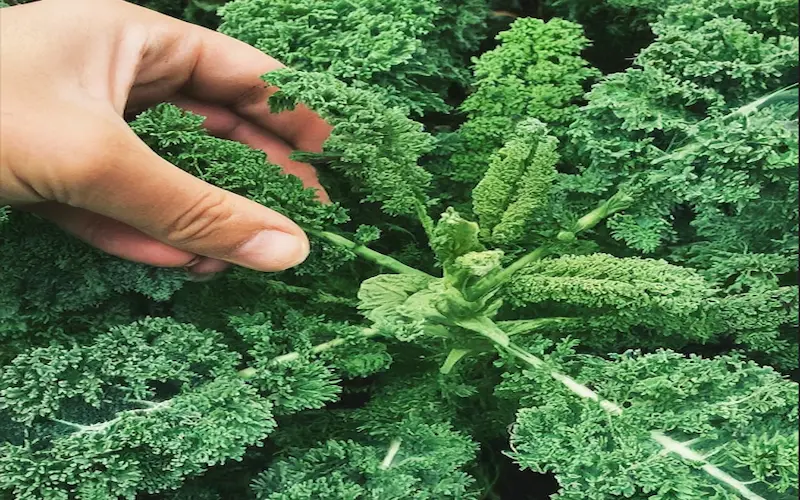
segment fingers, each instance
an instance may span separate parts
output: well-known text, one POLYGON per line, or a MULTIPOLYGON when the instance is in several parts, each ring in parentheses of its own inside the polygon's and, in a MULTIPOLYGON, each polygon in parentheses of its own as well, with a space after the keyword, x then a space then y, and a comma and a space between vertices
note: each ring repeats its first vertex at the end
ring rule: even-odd
POLYGON ((318 198, 324 202, 329 202, 330 198, 318 179, 316 171, 311 165, 295 161, 288 158, 293 149, 284 141, 262 128, 250 123, 224 107, 199 102, 188 98, 181 97, 171 100, 172 103, 186 110, 205 117, 204 127, 214 136, 243 143, 251 147, 265 152, 269 161, 280 166, 284 172, 299 177, 305 186, 317 190, 318 198))
MULTIPOLYGON (((121 222, 160 242, 187 253, 203 256, 262 271, 280 271, 298 264, 308 256, 309 240, 299 227, 283 215, 245 198, 213 186, 170 164, 154 153, 129 129, 119 116, 106 116, 104 120, 92 120, 83 128, 93 131, 86 140, 103 146, 83 153, 80 164, 63 170, 54 182, 67 183, 54 190, 63 193, 67 203, 121 222)), ((116 245, 120 243, 104 241, 105 245, 116 245)))
POLYGON ((217 32, 190 25, 185 28, 197 35, 200 43, 190 77, 181 92, 199 101, 218 104, 227 107, 255 125, 269 130, 296 149, 319 152, 331 131, 331 127, 317 115, 304 106, 298 106, 295 110, 274 114, 270 112, 266 103, 276 89, 268 86, 261 78, 263 74, 284 67, 281 63, 251 46, 217 32))
POLYGON ((187 267, 194 275, 206 275, 221 272, 231 266, 223 261, 200 257, 192 253, 178 249, 157 240, 132 227, 118 221, 86 210, 52 202, 45 202, 24 207, 28 211, 37 214, 56 224, 60 228, 101 251, 120 258, 158 267, 187 267))
POLYGON ((292 150, 320 151, 332 128, 316 114, 301 105, 291 112, 271 113, 267 101, 276 89, 267 87, 261 76, 265 73, 284 67, 279 61, 244 43, 209 29, 162 16, 135 6, 130 6, 133 15, 152 26, 158 26, 145 51, 126 106, 129 112, 143 109, 158 102, 170 100, 187 109, 207 117, 206 127, 218 136, 244 143, 266 152, 270 161, 282 167, 285 172, 299 177, 307 187, 315 188, 322 202, 330 201, 312 166, 288 159, 292 150))
POLYGON ((132 227, 115 220, 78 208, 49 202, 29 206, 28 210, 44 217, 53 222, 61 228, 89 244, 105 252, 118 257, 160 267, 177 267, 191 265, 198 257, 190 252, 178 249, 157 240, 132 227))
POLYGON ((137 104, 151 105, 179 93, 197 101, 225 107, 254 125, 266 129, 296 149, 319 152, 332 128, 317 115, 302 105, 293 110, 276 114, 269 112, 267 100, 277 89, 268 86, 261 78, 263 74, 282 68, 283 64, 252 46, 213 30, 162 15, 135 5, 116 6, 127 11, 126 17, 136 19, 148 28, 150 36, 130 92, 134 102, 128 103, 131 110, 137 109, 137 104))
POLYGON ((189 271, 195 276, 209 276, 226 270, 231 266, 227 262, 215 259, 205 258, 200 258, 196 264, 191 264, 189 271))

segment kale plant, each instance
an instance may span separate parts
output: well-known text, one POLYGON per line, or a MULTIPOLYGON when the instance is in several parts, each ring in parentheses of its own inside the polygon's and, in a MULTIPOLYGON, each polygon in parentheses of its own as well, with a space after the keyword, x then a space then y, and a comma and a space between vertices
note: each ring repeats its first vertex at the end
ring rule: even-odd
MULTIPOLYGON (((292 66, 263 75, 264 84, 277 88, 264 106, 276 114, 303 104, 333 127, 320 152, 295 151, 292 158, 315 165, 334 203, 322 203, 300 181, 269 162, 263 152, 207 134, 201 117, 164 103, 141 113, 129 125, 152 149, 182 170, 290 216, 307 231, 313 248, 306 263, 272 275, 235 267, 211 280, 197 281, 180 270, 158 269, 104 255, 31 215, 0 206, 0 498, 48 500, 173 499, 521 499, 536 490, 555 499, 790 499, 798 496, 798 385, 789 375, 796 366, 797 272, 796 88, 797 22, 786 1, 706 0, 679 5, 607 1, 597 11, 623 10, 655 35, 629 68, 605 76, 584 58, 590 34, 604 31, 576 9, 571 19, 518 17, 494 40, 485 30, 488 5, 482 2, 279 1, 234 0, 219 7, 220 30, 255 45, 292 66), (449 128, 440 128, 443 112, 451 112, 449 128)), ((217 4, 176 1, 151 6, 198 23, 186 9, 192 3, 213 17, 217 4)), ((549 2, 550 7, 575 7, 574 2, 549 2)))
POLYGON ((426 113, 450 111, 449 94, 453 86, 465 86, 469 78, 465 62, 478 48, 488 9, 485 0, 470 0, 463 2, 448 0, 397 2, 386 2, 378 0, 307 0, 299 3, 291 0, 235 0, 225 4, 220 13, 222 17, 221 32, 251 44, 290 66, 307 71, 327 72, 343 81, 369 90, 387 104, 401 108, 418 116, 426 113))

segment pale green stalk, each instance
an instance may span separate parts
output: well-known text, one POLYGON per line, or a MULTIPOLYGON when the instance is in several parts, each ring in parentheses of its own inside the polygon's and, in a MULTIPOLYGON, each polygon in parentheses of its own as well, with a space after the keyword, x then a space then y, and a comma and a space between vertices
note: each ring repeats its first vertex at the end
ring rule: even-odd
POLYGON ((540 260, 549 254, 550 248, 543 246, 525 255, 514 262, 494 275, 482 279, 467 291, 467 300, 475 300, 489 293, 512 277, 512 275, 534 262, 540 260))
MULTIPOLYGON (((310 349, 309 353, 316 354, 326 351, 343 344, 348 340, 346 338, 338 337, 326 342, 316 345, 310 349)), ((269 366, 272 366, 293 361, 299 359, 301 355, 300 351, 296 351, 278 356, 274 358, 270 361, 269 366)), ((239 377, 246 380, 254 377, 257 373, 257 369, 253 367, 248 367, 238 372, 239 377)), ((361 334, 364 338, 372 338, 380 333, 375 329, 362 329, 361 334)))
POLYGON ((381 470, 385 470, 390 468, 396 456, 399 451, 402 441, 399 437, 395 439, 393 439, 387 452, 380 466, 381 470))
MULTIPOLYGON (((53 421, 77 430, 74 434, 96 433, 105 431, 129 415, 140 415, 155 412, 170 407, 173 402, 172 398, 155 403, 143 400, 136 402, 147 407, 119 412, 116 417, 109 420, 90 425, 84 425, 60 419, 52 419, 53 421)), ((348 340, 344 338, 338 337, 310 348, 311 353, 315 354, 326 351, 343 344, 348 340)), ((295 351, 272 358, 269 365, 277 365, 293 361, 300 358, 300 352, 295 351)), ((257 373, 257 368, 249 367, 239 371, 238 374, 241 379, 246 380, 253 378, 257 373)), ((374 329, 363 329, 361 333, 365 339, 378 335, 378 331, 374 329)))
POLYGON ((363 245, 359 245, 354 242, 334 233, 323 231, 308 230, 308 232, 313 235, 349 250, 359 256, 400 274, 411 274, 432 277, 422 271, 406 265, 399 261, 393 258, 371 249, 363 245))

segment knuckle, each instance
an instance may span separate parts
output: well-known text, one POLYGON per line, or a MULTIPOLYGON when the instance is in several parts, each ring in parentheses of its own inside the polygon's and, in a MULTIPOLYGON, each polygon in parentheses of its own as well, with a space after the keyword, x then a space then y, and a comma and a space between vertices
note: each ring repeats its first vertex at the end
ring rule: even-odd
POLYGON ((185 209, 178 214, 167 228, 167 238, 173 243, 179 245, 189 245, 208 240, 216 240, 215 236, 220 232, 233 217, 232 209, 226 201, 224 194, 213 191, 209 191, 201 195, 185 209))

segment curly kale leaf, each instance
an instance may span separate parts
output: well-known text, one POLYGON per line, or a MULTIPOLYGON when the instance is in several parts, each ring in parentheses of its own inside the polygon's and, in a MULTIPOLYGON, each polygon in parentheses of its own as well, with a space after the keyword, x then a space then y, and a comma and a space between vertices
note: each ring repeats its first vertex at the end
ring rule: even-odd
MULTIPOLYGON (((268 161, 265 153, 238 142, 212 137, 202 126, 204 118, 169 104, 161 104, 139 115, 130 125, 143 141, 163 158, 182 169, 212 184, 243 196, 285 215, 306 229, 324 229, 349 220, 348 212, 337 203, 323 204, 317 199, 315 190, 304 187, 300 179, 283 172, 280 167, 268 161)), ((310 236, 312 251, 309 259, 291 272, 298 275, 325 275, 340 266, 350 258, 347 252, 310 236)))
POLYGON ((720 332, 730 337, 737 346, 747 351, 751 357, 762 362, 783 370, 792 370, 797 368, 799 359, 797 333, 799 312, 798 307, 798 286, 783 286, 775 289, 765 289, 727 296, 715 307, 714 314, 720 324, 720 332))
POLYGON ((753 28, 752 23, 742 18, 722 16, 702 16, 705 1, 690 5, 677 5, 668 11, 666 19, 652 25, 658 41, 641 51, 636 61, 640 66, 662 70, 668 74, 704 87, 717 89, 729 105, 741 105, 761 95, 792 82, 789 75, 797 68, 798 42, 796 28, 793 36, 790 31, 774 38, 753 28), (680 24, 674 21, 686 15, 680 24), (696 14, 701 19, 689 19, 696 14))
POLYGON ((716 19, 735 18, 743 20, 753 31, 764 34, 765 39, 774 41, 783 36, 797 36, 797 4, 789 0, 700 0, 690 4, 673 2, 664 12, 664 16, 658 21, 663 23, 698 27, 709 21, 716 19))
POLYGON ((543 4, 545 10, 550 16, 561 17, 585 26, 587 36, 594 44, 585 52, 588 59, 606 72, 618 71, 624 68, 626 59, 634 56, 653 39, 651 27, 670 5, 677 3, 677 0, 546 0, 543 4))
POLYGON ((463 86, 468 82, 467 58, 477 47, 485 31, 485 20, 488 10, 485 0, 454 2, 450 0, 398 2, 385 2, 378 0, 307 0, 299 1, 235 0, 226 4, 220 11, 223 21, 219 28, 221 32, 252 45, 289 66, 300 70, 330 74, 351 86, 369 91, 384 104, 420 116, 430 112, 449 112, 448 93, 453 85, 463 86))
POLYGON ((787 127, 782 109, 764 108, 747 115, 709 121, 699 126, 692 148, 666 157, 662 169, 670 173, 694 169, 693 181, 684 188, 684 198, 693 208, 695 216, 691 223, 696 232, 695 239, 675 252, 675 259, 703 269, 708 277, 726 285, 733 292, 777 287, 780 277, 797 270, 798 222, 798 205, 792 201, 798 199, 797 161, 799 153, 797 131, 787 127))
POLYGON ((297 500, 315 498, 329 498, 402 499, 408 498, 431 499, 477 499, 477 493, 473 488, 474 479, 462 471, 476 456, 476 445, 468 437, 444 424, 427 424, 415 419, 408 419, 394 426, 392 442, 367 435, 358 440, 328 440, 311 449, 293 449, 273 464, 253 481, 252 488, 256 498, 260 500, 297 500))
POLYGON ((683 346, 692 342, 705 342, 718 334, 718 325, 711 316, 711 302, 716 293, 715 289, 694 270, 672 265, 662 260, 635 258, 618 258, 605 254, 600 253, 589 255, 570 255, 538 261, 513 275, 503 293, 509 304, 534 316, 540 311, 549 316, 575 317, 574 321, 556 324, 557 328, 581 335, 589 335, 584 343, 604 349, 642 345, 663 346, 665 342, 675 346, 683 346))
POLYGON ((101 407, 111 398, 122 398, 122 403, 155 398, 160 387, 170 386, 175 390, 191 387, 201 381, 233 371, 239 361, 239 354, 227 351, 220 334, 163 318, 149 318, 131 324, 113 327, 107 332, 98 336, 87 346, 55 346, 33 349, 20 355, 0 370, 2 385, 0 408, 8 411, 14 420, 30 424, 38 418, 58 418, 62 411, 74 412, 74 408, 85 407, 85 411, 101 407))
POLYGON ((467 115, 467 120, 458 130, 459 145, 452 157, 449 177, 455 180, 474 184, 479 181, 488 167, 490 156, 500 148, 520 120, 530 117, 544 122, 553 132, 556 137, 560 137, 569 123, 575 118, 580 100, 584 92, 583 85, 600 74, 589 66, 579 55, 588 43, 579 25, 559 19, 544 22, 535 18, 519 18, 507 30, 498 35, 499 46, 482 54, 475 62, 475 89, 459 108, 467 115))
POLYGON ((0 424, 4 429, 0 446, 0 491, 23 498, 62 499, 100 499, 133 498, 137 492, 156 492, 178 487, 186 477, 200 474, 209 466, 242 457, 248 446, 256 445, 275 428, 271 402, 235 375, 240 356, 228 349, 219 333, 203 330, 165 318, 152 318, 113 328, 87 345, 55 346, 31 350, 0 369, 0 424))
POLYGON ((152 304, 164 303, 186 283, 188 277, 182 269, 156 268, 111 256, 65 233, 50 222, 27 213, 8 212, 9 219, 0 223, 0 273, 4 283, 0 290, 0 342, 4 347, 0 355, 0 363, 32 346, 43 345, 55 340, 68 340, 73 337, 90 335, 102 331, 111 324, 132 320, 142 301, 149 299, 152 304))
POLYGON ((130 125, 140 138, 163 158, 182 169, 212 184, 241 195, 277 211, 307 228, 320 229, 348 220, 346 214, 337 203, 323 204, 316 197, 316 192, 310 188, 305 188, 299 178, 283 172, 280 167, 269 162, 265 153, 238 142, 213 137, 202 127, 204 117, 185 111, 171 104, 161 104, 137 116, 130 125))
MULTIPOLYGON (((614 237, 633 249, 646 253, 667 252, 671 243, 680 246, 707 238, 693 233, 695 227, 710 233, 743 215, 741 228, 746 231, 748 207, 791 215, 796 204, 790 197, 797 192, 796 181, 783 174, 796 157, 796 132, 790 131, 790 122, 770 106, 753 106, 766 94, 783 87, 794 79, 798 49, 796 17, 785 0, 770 2, 706 0, 671 6, 654 26, 658 36, 628 70, 608 76, 587 95, 589 102, 570 127, 567 156, 573 164, 582 166, 583 183, 571 179, 576 198, 589 202, 589 186, 595 186, 594 195, 603 196, 614 186, 627 181, 640 191, 635 208, 608 221, 614 237)), ((741 253, 743 248, 764 245, 746 234, 738 235, 736 229, 727 229, 726 247, 717 250, 741 253)), ((759 224, 776 224, 775 232, 781 232, 785 216, 762 216, 759 224)))
POLYGON ((334 129, 324 144, 322 153, 304 152, 294 155, 299 159, 315 164, 326 165, 352 182, 354 191, 361 192, 365 202, 379 202, 388 215, 412 215, 428 204, 426 191, 432 176, 418 165, 418 158, 433 147, 433 138, 423 131, 420 124, 409 119, 399 110, 385 107, 370 93, 345 84, 329 74, 305 72, 292 69, 279 69, 263 75, 265 80, 279 89, 269 99, 270 109, 276 113, 302 104, 320 115, 334 129))
POLYGON ((392 360, 383 344, 365 339, 362 327, 327 320, 323 317, 305 315, 295 311, 290 311, 279 320, 262 313, 250 314, 239 314, 231 317, 231 325, 248 346, 248 354, 253 360, 249 369, 248 380, 268 393, 275 406, 275 414, 287 414, 306 409, 317 409, 337 399, 341 391, 341 379, 369 376, 387 369, 392 360))
POLYGON ((729 355, 707 359, 660 350, 649 355, 631 351, 605 359, 585 356, 561 359, 575 372, 574 378, 622 407, 622 415, 610 418, 595 402, 580 400, 558 388, 556 381, 539 372, 522 372, 509 376, 502 388, 508 394, 516 392, 523 408, 518 411, 511 438, 513 459, 524 468, 540 472, 554 472, 561 486, 556 499, 602 499, 619 496, 636 499, 657 498, 693 499, 698 498, 734 498, 732 486, 718 481, 693 463, 663 449, 650 435, 650 431, 661 431, 674 440, 684 444, 763 498, 794 498, 798 491, 797 477, 798 463, 795 452, 798 445, 797 419, 798 397, 797 384, 787 380, 771 369, 729 355))
POLYGON ((488 170, 472 192, 474 211, 479 217, 481 232, 485 239, 500 245, 521 242, 531 231, 533 222, 548 208, 550 189, 557 173, 555 166, 559 159, 556 149, 557 139, 547 134, 547 127, 538 119, 525 119, 516 126, 513 134, 498 152, 491 156, 488 170))
POLYGON ((154 403, 134 411, 128 410, 111 420, 85 425, 52 426, 52 439, 0 444, 0 492, 7 492, 19 498, 34 498, 46 500, 84 499, 115 500, 119 498, 134 499, 137 493, 154 493, 179 487, 186 477, 201 474, 207 467, 243 457, 248 447, 256 445, 276 427, 270 403, 259 396, 253 388, 234 378, 221 377, 195 389, 171 398, 168 403, 154 403), (28 464, 36 464, 34 470, 28 464))

